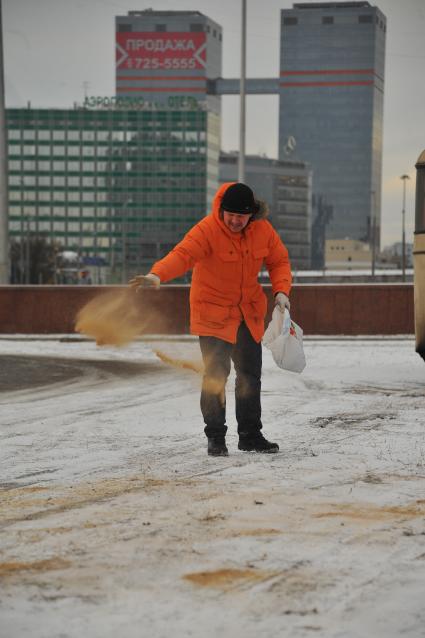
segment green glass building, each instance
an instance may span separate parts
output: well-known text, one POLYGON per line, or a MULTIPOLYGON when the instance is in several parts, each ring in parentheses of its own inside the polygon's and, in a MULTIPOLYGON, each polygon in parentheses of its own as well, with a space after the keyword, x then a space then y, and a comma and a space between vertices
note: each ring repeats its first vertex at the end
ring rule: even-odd
POLYGON ((11 240, 24 242, 27 237, 42 237, 66 250, 77 252, 83 263, 104 263, 104 282, 123 281, 135 273, 146 272, 154 261, 168 252, 209 209, 212 194, 218 182, 218 163, 209 161, 210 155, 219 156, 219 116, 206 110, 202 102, 188 98, 177 108, 147 104, 140 98, 134 108, 124 108, 112 99, 94 107, 67 109, 41 109, 23 108, 7 110, 9 188, 9 223, 11 240))

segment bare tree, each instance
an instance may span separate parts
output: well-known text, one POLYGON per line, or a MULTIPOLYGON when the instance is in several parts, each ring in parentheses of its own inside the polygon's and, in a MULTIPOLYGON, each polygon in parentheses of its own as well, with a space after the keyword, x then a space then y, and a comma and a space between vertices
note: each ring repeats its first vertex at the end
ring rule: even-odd
POLYGON ((55 274, 57 253, 61 250, 59 243, 50 243, 46 238, 39 235, 35 236, 30 236, 19 241, 12 241, 10 254, 11 264, 11 284, 29 284, 33 285, 42 284, 51 284, 55 283, 55 274))

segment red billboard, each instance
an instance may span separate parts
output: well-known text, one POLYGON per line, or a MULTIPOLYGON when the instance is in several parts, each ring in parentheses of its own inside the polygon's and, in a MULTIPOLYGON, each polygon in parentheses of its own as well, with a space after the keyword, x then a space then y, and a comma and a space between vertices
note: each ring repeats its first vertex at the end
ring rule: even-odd
POLYGON ((195 32, 116 32, 116 70, 182 70, 205 69, 206 63, 206 34, 195 32))

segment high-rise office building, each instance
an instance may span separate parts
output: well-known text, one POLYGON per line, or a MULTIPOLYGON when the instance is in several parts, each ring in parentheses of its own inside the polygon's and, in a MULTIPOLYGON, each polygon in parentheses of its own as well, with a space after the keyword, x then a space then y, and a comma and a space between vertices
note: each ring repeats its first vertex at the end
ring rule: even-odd
MULTIPOLYGON (((281 161, 261 156, 247 155, 245 163, 246 181, 253 189, 257 197, 267 202, 270 212, 269 219, 279 234, 288 249, 292 268, 296 270, 306 270, 310 268, 311 252, 311 172, 305 163, 291 160, 281 161)), ((220 153, 220 182, 237 181, 238 169, 238 153, 220 153)))
POLYGON ((204 207, 209 208, 218 183, 218 158, 220 146, 220 115, 221 97, 207 93, 208 82, 222 75, 222 29, 218 24, 198 11, 159 11, 148 9, 139 11, 129 11, 127 16, 116 16, 116 96, 150 102, 156 108, 166 107, 177 110, 192 105, 205 110, 206 115, 204 132, 208 140, 205 159, 206 197, 204 207))
POLYGON ((322 265, 324 240, 346 238, 365 240, 379 248, 380 222, 383 108, 386 19, 380 10, 366 2, 295 3, 291 9, 281 11, 280 109, 279 132, 279 158, 284 159, 295 145, 295 155, 310 163, 313 173, 313 259, 316 266, 322 265))

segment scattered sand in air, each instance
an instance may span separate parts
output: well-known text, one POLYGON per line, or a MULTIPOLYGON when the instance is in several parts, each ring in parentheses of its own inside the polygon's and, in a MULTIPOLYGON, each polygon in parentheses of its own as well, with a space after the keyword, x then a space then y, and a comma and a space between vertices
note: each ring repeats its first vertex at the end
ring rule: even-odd
MULTIPOLYGON (((123 346, 131 342, 142 333, 146 322, 141 312, 140 299, 134 289, 129 288, 125 290, 102 293, 87 303, 79 312, 76 318, 76 331, 95 339, 98 346, 123 346)), ((203 374, 203 364, 194 361, 172 357, 156 349, 155 353, 161 361, 176 368, 192 370, 198 374, 203 374)))
POLYGON ((155 349, 155 354, 163 362, 178 368, 186 369, 190 369, 199 374, 203 374, 203 365, 194 361, 180 359, 171 357, 163 352, 155 349))
POLYGON ((106 345, 123 346, 135 339, 142 331, 144 323, 141 313, 136 292, 131 288, 120 291, 111 291, 97 296, 85 305, 79 312, 76 319, 76 331, 84 334, 95 339, 98 346, 106 345))

